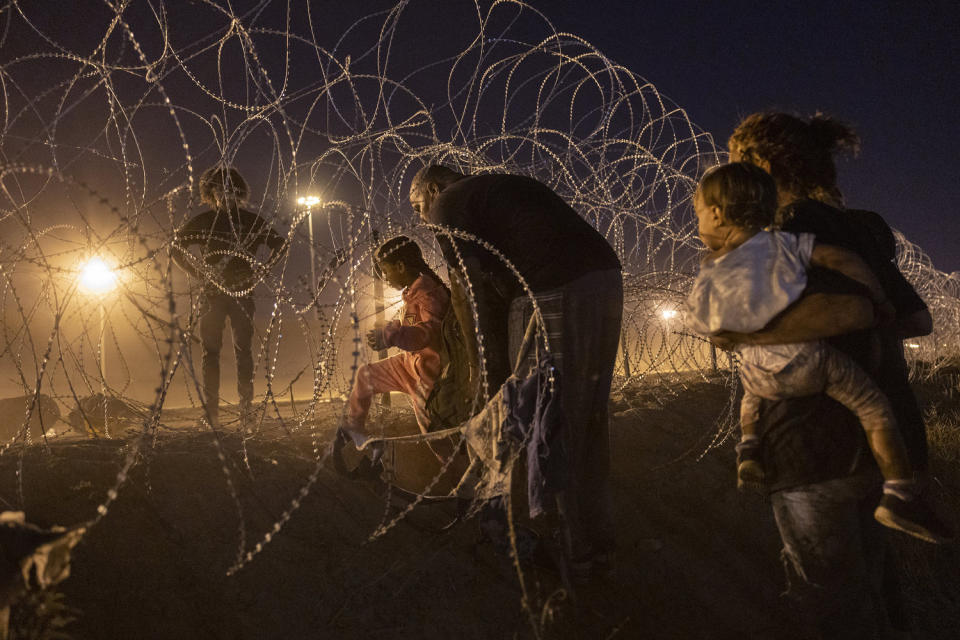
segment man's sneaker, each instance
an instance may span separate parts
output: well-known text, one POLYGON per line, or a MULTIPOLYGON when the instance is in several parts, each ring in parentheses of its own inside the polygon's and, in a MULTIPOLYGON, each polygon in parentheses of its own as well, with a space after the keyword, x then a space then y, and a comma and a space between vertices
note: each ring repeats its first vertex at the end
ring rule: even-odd
POLYGON ((738 479, 737 486, 739 490, 753 489, 758 490, 763 488, 765 480, 765 473, 761 463, 759 438, 754 440, 742 441, 736 445, 737 457, 737 473, 738 479))
POLYGON ((887 493, 882 496, 880 504, 875 511, 874 516, 876 520, 885 526, 898 530, 930 543, 939 544, 952 541, 954 536, 950 529, 930 508, 921 498, 906 501, 892 494, 887 493))

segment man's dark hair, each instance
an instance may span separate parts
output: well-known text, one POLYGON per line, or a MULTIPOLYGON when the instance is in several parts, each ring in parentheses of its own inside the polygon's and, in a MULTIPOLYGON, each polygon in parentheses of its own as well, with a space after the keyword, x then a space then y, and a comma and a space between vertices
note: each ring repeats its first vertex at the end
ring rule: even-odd
POLYGON ((464 175, 443 165, 434 164, 423 168, 416 173, 411 184, 411 188, 419 188, 423 183, 431 184, 435 184, 441 187, 445 187, 461 179, 464 175))
POLYGON ((249 194, 249 188, 245 180, 237 170, 228 166, 215 166, 206 170, 199 179, 199 193, 202 201, 218 209, 222 210, 245 202, 249 194))
POLYGON ((716 166, 707 171, 701 179, 698 191, 705 205, 719 207, 726 221, 736 226, 746 228, 765 228, 773 223, 777 208, 777 191, 775 182, 771 175, 761 168, 745 161, 716 166))
POLYGON ((855 154, 859 149, 860 139, 851 126, 834 118, 819 113, 807 118, 781 112, 760 112, 744 118, 730 137, 728 145, 732 152, 737 152, 741 161, 756 163, 762 161, 769 163, 769 170, 781 191, 802 198, 811 198, 835 204, 842 203, 842 197, 837 187, 834 155, 844 150, 855 154))

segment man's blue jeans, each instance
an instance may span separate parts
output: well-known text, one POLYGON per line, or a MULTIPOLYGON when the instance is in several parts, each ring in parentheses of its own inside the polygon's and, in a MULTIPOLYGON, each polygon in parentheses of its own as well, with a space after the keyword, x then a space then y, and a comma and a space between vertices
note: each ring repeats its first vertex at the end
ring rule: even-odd
POLYGON ((782 555, 787 576, 787 596, 808 616, 812 617, 824 639, 841 638, 847 640, 885 638, 891 632, 884 583, 884 572, 895 570, 888 563, 884 529, 873 519, 873 512, 879 502, 881 482, 875 471, 779 491, 771 495, 772 506, 783 545, 782 555))

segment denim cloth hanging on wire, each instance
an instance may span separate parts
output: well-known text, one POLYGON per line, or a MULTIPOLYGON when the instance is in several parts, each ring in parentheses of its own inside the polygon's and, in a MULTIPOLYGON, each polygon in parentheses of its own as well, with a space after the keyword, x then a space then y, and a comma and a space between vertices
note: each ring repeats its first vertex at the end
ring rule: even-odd
MULTIPOLYGON (((562 430, 567 427, 561 403, 559 370, 554 367, 552 356, 548 353, 542 355, 536 367, 523 379, 513 376, 504 384, 503 398, 506 411, 502 428, 502 438, 511 440, 513 445, 525 446, 527 455, 527 488, 530 517, 535 517, 543 513, 551 504, 555 494, 566 487, 567 477, 567 458, 562 438, 562 430)), ((514 447, 503 447, 501 451, 508 451, 514 447)))

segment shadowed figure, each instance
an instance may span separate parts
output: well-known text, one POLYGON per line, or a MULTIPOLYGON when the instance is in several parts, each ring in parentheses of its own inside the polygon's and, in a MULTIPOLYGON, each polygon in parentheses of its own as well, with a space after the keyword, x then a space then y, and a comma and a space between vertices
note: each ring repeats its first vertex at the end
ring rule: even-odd
POLYGON ((241 422, 248 417, 253 400, 253 364, 252 347, 255 307, 253 290, 258 281, 255 265, 258 249, 265 244, 272 251, 266 264, 271 265, 285 248, 286 242, 261 216, 241 208, 250 193, 247 183, 235 169, 228 167, 212 167, 201 176, 199 184, 201 200, 213 208, 195 216, 176 231, 172 256, 174 261, 189 274, 203 280, 199 328, 202 347, 203 398, 206 415, 211 425, 219 425, 220 355, 226 321, 230 321, 237 366, 237 384, 240 401, 241 422), (200 262, 186 254, 193 245, 200 248, 200 262))
MULTIPOLYGON (((748 333, 760 330, 803 294, 809 269, 826 269, 862 285, 882 321, 889 322, 896 314, 876 276, 855 252, 818 242, 813 234, 765 230, 773 224, 777 199, 776 186, 770 174, 751 163, 732 163, 715 167, 703 176, 694 199, 700 237, 709 250, 687 300, 690 323, 697 332, 708 336, 728 329, 748 333)), ((888 489, 899 497, 897 503, 886 502, 876 509, 876 518, 884 524, 933 543, 945 542, 944 533, 919 496, 919 489, 889 401, 865 370, 850 357, 821 340, 774 345, 741 345, 738 349, 741 359, 740 376, 744 391, 741 407, 742 440, 737 448, 739 485, 762 484, 764 478, 758 425, 761 402, 824 393, 857 415, 888 489)))
MULTIPOLYGON (((541 512, 533 500, 551 496, 550 512, 562 514, 569 530, 564 550, 576 575, 585 579, 610 571, 615 540, 609 479, 610 464, 608 402, 620 332, 623 302, 621 264, 608 241, 548 186, 528 177, 499 174, 468 176, 436 164, 418 171, 410 186, 410 204, 424 221, 466 234, 467 239, 435 232, 450 273, 452 304, 468 347, 474 381, 490 396, 495 395, 511 373, 533 311, 533 303, 518 278, 501 258, 480 243, 489 244, 517 270, 535 298, 546 339, 559 382, 561 411, 553 413, 557 420, 531 425, 527 451, 528 468, 543 471, 542 477, 528 477, 532 514, 541 512), (561 462, 549 458, 553 450, 565 452, 561 462), (530 455, 536 455, 538 464, 530 465, 530 455), (478 326, 474 322, 471 299, 476 311, 478 326), (486 375, 481 381, 481 355, 486 375)), ((538 364, 533 356, 521 366, 534 369, 538 364)))

